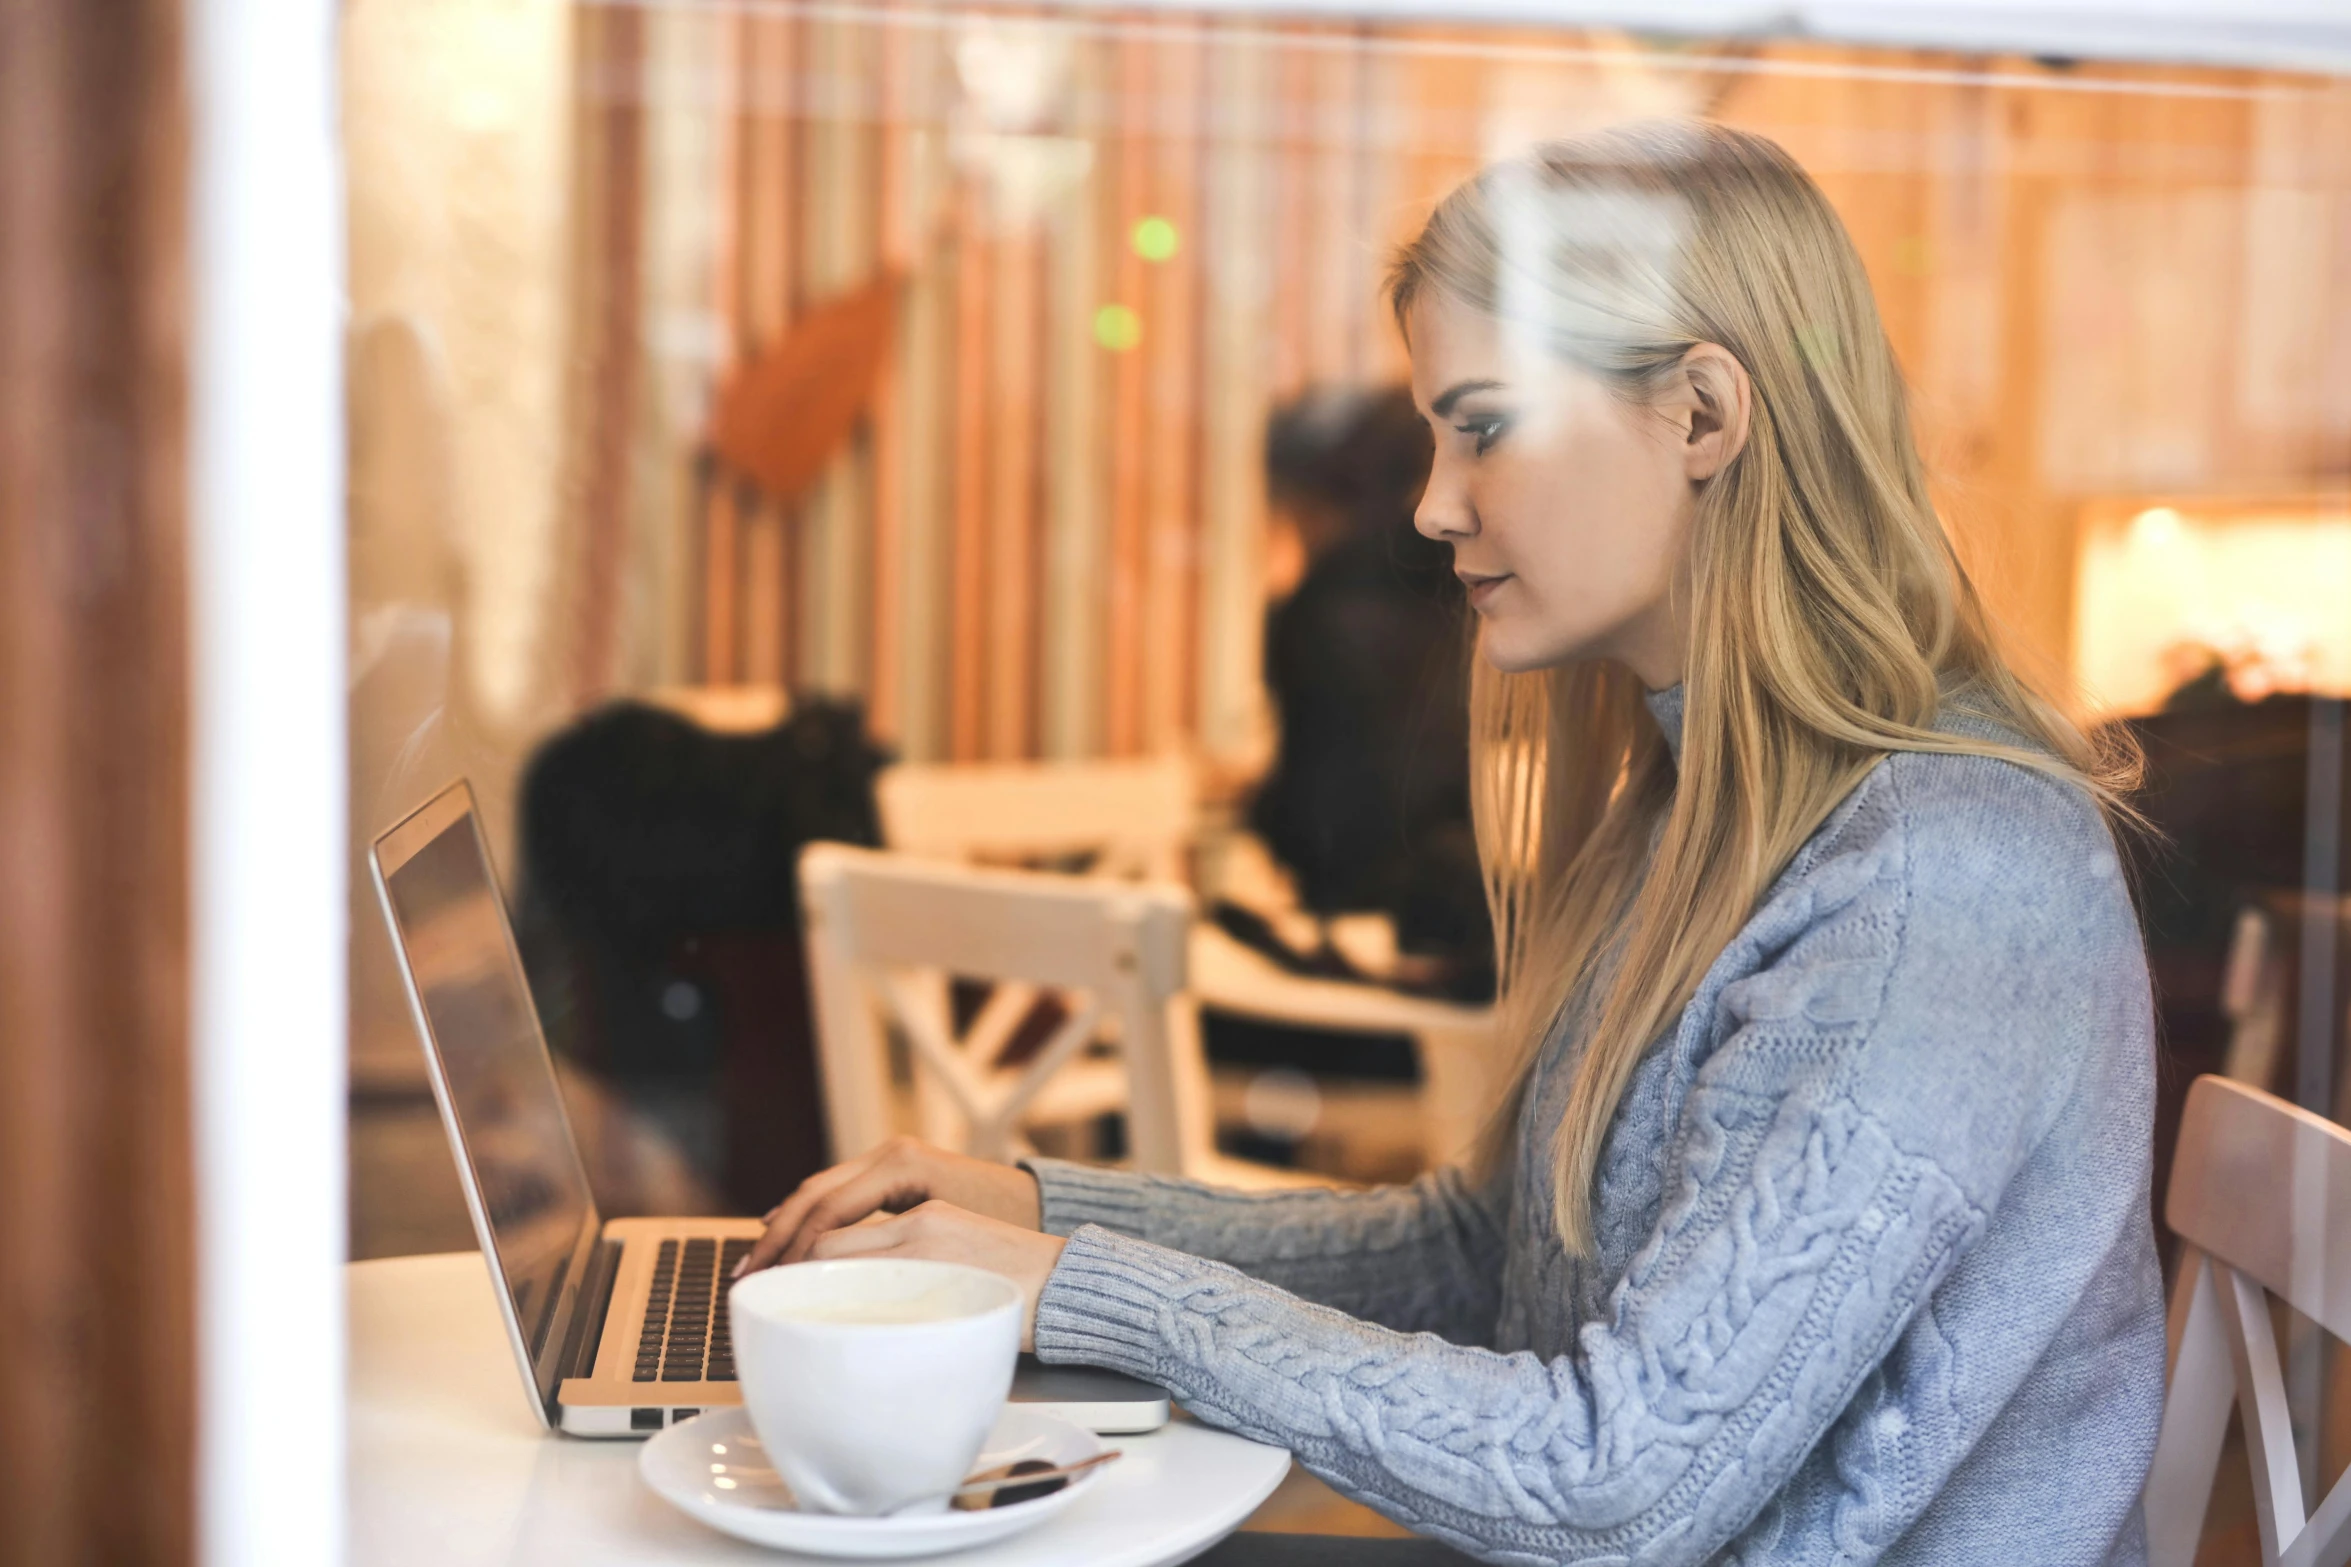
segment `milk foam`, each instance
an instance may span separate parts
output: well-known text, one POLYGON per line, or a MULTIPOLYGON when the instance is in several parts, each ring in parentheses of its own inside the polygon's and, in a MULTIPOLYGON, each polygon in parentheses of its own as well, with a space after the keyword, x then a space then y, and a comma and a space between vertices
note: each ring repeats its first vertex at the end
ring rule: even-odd
POLYGON ((976 1314, 958 1291, 940 1290, 905 1298, 887 1300, 814 1302, 769 1308, 770 1314, 780 1319, 813 1322, 864 1324, 905 1324, 951 1320, 976 1314))

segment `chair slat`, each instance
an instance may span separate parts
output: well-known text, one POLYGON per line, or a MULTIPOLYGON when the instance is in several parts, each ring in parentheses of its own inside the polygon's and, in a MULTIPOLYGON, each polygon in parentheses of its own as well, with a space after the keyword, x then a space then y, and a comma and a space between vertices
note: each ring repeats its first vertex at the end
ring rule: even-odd
POLYGON ((2351 1134, 2323 1118, 2242 1084, 2206 1075, 2190 1088, 2165 1211, 2174 1232, 2256 1281, 2339 1339, 2351 1339, 2351 1134))
POLYGON ((2338 1482, 2309 1517, 2271 1314, 2273 1294, 2340 1340, 2351 1333, 2351 1131, 2242 1083, 2206 1075, 2191 1086, 2165 1209, 2172 1227, 2186 1242, 2171 1315, 2171 1377, 2163 1426, 2144 1499, 2151 1567, 2192 1567, 2213 1477, 2218 1470, 2232 1388, 2251 1464, 2263 1567, 2347 1567, 2351 1562, 2351 1478, 2338 1482))
POLYGON ((2209 1262, 2193 1246, 2184 1247, 2172 1310, 2170 1374, 2160 1440, 2144 1493, 2150 1567, 2193 1567, 2235 1392, 2234 1365, 2209 1262))
POLYGON ((2339 1477, 2305 1526, 2301 1535, 2280 1554, 2280 1567, 2344 1567, 2351 1562, 2351 1472, 2339 1477))
POLYGON ((2241 1425, 2251 1463, 2255 1503, 2265 1561, 2278 1561, 2281 1551, 2300 1534, 2306 1517, 2290 1414, 2266 1297, 2259 1286, 2225 1263, 2215 1263, 2213 1284, 2232 1349, 2241 1425))

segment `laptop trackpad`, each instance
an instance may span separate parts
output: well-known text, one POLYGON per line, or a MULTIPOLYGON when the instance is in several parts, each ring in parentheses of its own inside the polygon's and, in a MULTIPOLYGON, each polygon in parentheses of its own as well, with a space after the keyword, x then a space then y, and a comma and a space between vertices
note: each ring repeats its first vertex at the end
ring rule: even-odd
POLYGON ((1102 1433, 1133 1433, 1157 1429, 1169 1419, 1169 1394, 1161 1387, 1118 1372, 1077 1365, 1047 1365, 1026 1353, 1020 1355, 1009 1399, 1102 1433))

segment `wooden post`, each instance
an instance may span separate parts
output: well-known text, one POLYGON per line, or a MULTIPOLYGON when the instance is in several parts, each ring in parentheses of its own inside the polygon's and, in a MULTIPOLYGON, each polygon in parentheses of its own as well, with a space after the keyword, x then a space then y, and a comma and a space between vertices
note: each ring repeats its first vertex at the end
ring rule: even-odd
POLYGON ((0 586, 0 1083, 0 1509, 0 1554, 20 1562, 184 1563, 194 1555, 194 1278, 188 999, 188 654, 185 450, 188 103, 183 88, 182 12, 176 0, 17 0, 0 13, 0 586))

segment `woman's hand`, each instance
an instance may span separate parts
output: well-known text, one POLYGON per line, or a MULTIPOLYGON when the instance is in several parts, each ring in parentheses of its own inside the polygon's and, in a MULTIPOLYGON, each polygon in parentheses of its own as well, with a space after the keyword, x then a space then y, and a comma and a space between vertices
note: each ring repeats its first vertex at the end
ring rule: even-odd
POLYGON ((864 1155, 811 1176, 789 1198, 766 1215, 767 1231, 736 1271, 738 1277, 774 1264, 798 1262, 812 1257, 850 1254, 815 1251, 818 1240, 881 1212, 905 1214, 925 1203, 944 1203, 1002 1225, 1036 1232, 1041 1226, 1040 1194, 1035 1179, 1023 1170, 941 1150, 912 1138, 898 1138, 864 1155))
POLYGON ((1003 1275, 1019 1288, 1024 1299, 1019 1346, 1025 1351, 1034 1348, 1034 1327, 1039 1296, 1058 1262, 1065 1243, 1061 1238, 971 1212, 944 1201, 932 1200, 894 1217, 832 1230, 817 1238, 809 1252, 810 1261, 860 1257, 921 1259, 965 1264, 1003 1275))

